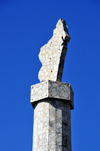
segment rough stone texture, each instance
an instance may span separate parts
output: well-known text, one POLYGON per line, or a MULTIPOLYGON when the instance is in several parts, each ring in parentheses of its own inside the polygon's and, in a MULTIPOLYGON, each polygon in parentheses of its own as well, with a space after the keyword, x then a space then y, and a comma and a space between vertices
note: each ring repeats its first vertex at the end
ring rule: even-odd
POLYGON ((56 27, 53 32, 53 37, 49 40, 47 44, 44 45, 41 49, 39 56, 40 62, 41 60, 42 65, 41 69, 40 69, 38 77, 40 81, 49 80, 57 81, 61 81, 62 77, 64 63, 67 50, 67 42, 69 42, 70 38, 68 31, 68 28, 65 21, 63 19, 59 19, 57 24, 56 27))
POLYGON ((73 92, 70 84, 65 83, 58 81, 45 81, 38 84, 34 85, 31 86, 31 103, 33 106, 34 107, 35 102, 45 98, 55 98, 63 100, 69 103, 70 103, 71 107, 72 110, 74 107, 74 103, 73 92))
POLYGON ((34 131, 33 147, 33 151, 71 151, 71 109, 69 104, 58 99, 45 99, 41 101, 36 103, 35 105, 34 116, 34 131))
POLYGON ((49 40, 47 44, 42 47, 39 56, 39 58, 42 64, 42 67, 39 72, 39 76, 38 76, 41 83, 34 85, 31 86, 31 103, 34 109, 34 121, 33 140, 33 151, 71 151, 71 111, 74 107, 74 95, 70 84, 65 83, 61 82, 63 70, 64 63, 67 50, 67 43, 69 42, 70 38, 69 34, 68 33, 68 28, 65 21, 61 19, 57 22, 56 28, 53 32, 53 37, 49 40))

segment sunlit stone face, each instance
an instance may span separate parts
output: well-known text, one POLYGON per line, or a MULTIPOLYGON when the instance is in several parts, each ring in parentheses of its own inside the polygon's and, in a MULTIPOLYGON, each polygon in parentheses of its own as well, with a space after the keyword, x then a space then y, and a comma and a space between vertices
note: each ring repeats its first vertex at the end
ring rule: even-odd
POLYGON ((70 38, 69 34, 68 33, 68 28, 65 21, 61 19, 59 20, 58 21, 56 27, 53 32, 53 36, 52 37, 48 42, 48 43, 44 45, 41 49, 40 53, 39 54, 39 58, 42 64, 42 66, 39 72, 39 73, 38 77, 40 81, 50 80, 55 81, 61 81, 62 77, 64 63, 67 50, 67 42, 69 42, 70 38))

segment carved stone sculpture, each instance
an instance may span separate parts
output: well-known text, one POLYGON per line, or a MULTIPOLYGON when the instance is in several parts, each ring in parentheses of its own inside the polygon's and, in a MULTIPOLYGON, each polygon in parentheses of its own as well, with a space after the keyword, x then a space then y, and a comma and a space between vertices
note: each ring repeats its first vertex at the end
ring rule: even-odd
POLYGON ((39 58, 42 64, 42 66, 39 72, 39 80, 42 81, 46 80, 61 81, 62 77, 64 63, 67 50, 67 42, 69 42, 70 38, 68 31, 68 28, 65 21, 62 19, 60 19, 57 24, 56 27, 53 32, 53 37, 49 40, 47 44, 44 45, 41 49, 39 56, 39 58))

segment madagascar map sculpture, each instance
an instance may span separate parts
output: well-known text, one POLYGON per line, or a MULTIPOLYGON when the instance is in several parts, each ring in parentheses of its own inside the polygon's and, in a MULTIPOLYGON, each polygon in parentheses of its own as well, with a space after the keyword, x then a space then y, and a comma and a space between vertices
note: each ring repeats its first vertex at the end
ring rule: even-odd
POLYGON ((62 78, 64 63, 67 50, 67 43, 69 42, 70 38, 68 31, 68 28, 65 21, 63 19, 59 19, 57 23, 56 28, 54 29, 52 38, 42 47, 39 54, 39 58, 42 64, 38 77, 40 81, 40 83, 31 86, 31 103, 34 109, 34 113, 33 144, 33 151, 71 151, 71 109, 74 109, 74 105, 73 92, 70 84, 62 82, 61 83, 62 78))
POLYGON ((39 80, 42 81, 46 80, 61 81, 62 77, 62 75, 64 63, 65 58, 67 49, 67 42, 69 42, 70 38, 69 34, 68 33, 68 28, 65 21, 61 19, 57 22, 56 29, 54 29, 53 36, 48 42, 47 44, 42 47, 39 55, 39 58, 42 64, 42 67, 39 73, 39 80))

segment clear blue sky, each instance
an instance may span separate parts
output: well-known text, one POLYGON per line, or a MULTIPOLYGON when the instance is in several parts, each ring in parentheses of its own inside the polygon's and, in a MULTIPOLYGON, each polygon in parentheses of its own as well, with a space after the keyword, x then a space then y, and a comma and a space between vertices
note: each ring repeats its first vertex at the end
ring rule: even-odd
POLYGON ((50 0, 0 0, 0 151, 32 151, 32 140, 33 118, 33 110, 30 103, 30 86, 39 82, 38 77, 38 72, 41 66, 38 56, 40 49, 51 37, 56 24, 59 18, 63 18, 66 21, 69 28, 69 32, 71 39, 68 46, 68 50, 65 63, 63 77, 62 81, 64 82, 71 83, 73 89, 75 94, 75 108, 72 112, 72 151, 100 151, 100 0, 50 0))

